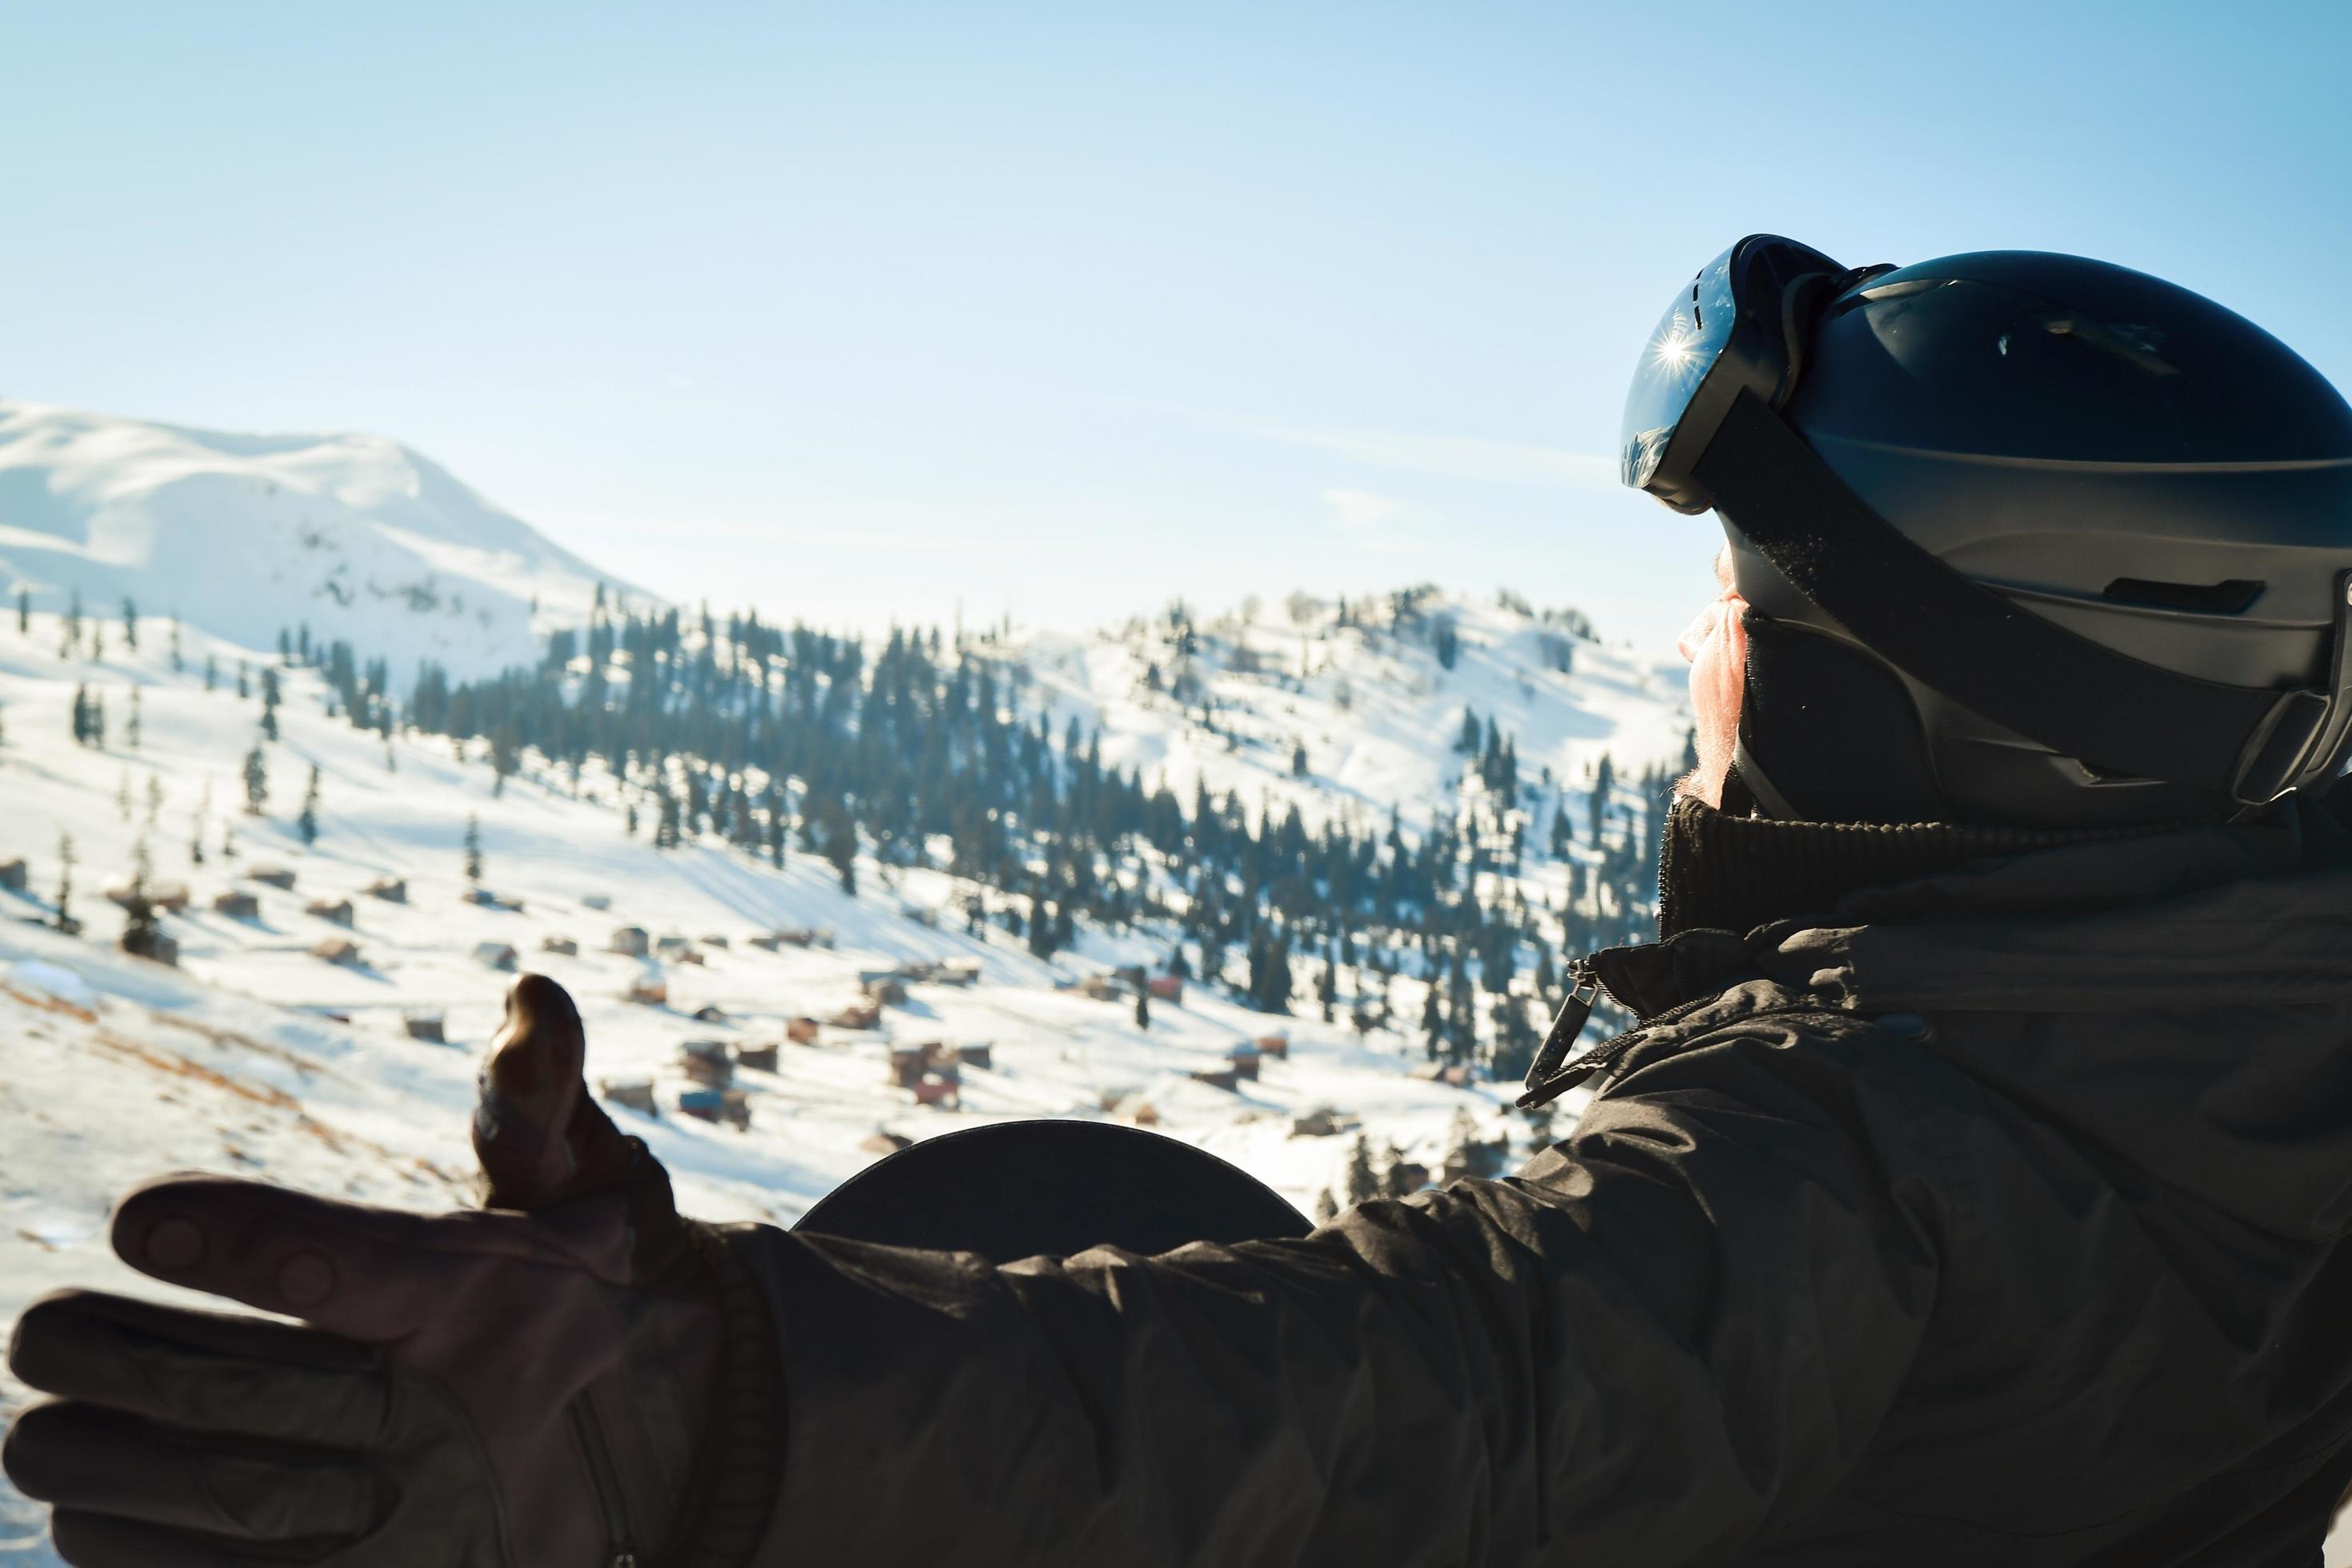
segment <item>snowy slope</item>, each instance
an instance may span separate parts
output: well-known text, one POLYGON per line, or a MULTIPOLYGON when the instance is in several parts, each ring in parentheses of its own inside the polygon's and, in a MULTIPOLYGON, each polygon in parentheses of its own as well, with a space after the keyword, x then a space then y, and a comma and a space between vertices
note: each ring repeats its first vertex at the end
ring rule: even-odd
POLYGON ((1215 794, 1296 805, 1312 822, 1335 813, 1366 826, 1382 823, 1393 805, 1412 823, 1459 808, 1465 759, 1454 750, 1466 708, 1516 741, 1523 785, 1544 794, 1544 773, 1577 791, 1604 752, 1622 775, 1682 755, 1688 721, 1683 668, 1628 647, 1579 637, 1520 604, 1423 591, 1403 624, 1394 623, 1392 600, 1341 604, 1298 595, 1278 610, 1250 601, 1219 617, 1191 622, 1192 649, 1187 655, 1165 616, 1082 637, 1043 633, 1012 644, 1046 705, 1104 732, 1105 760, 1161 780, 1188 802, 1199 780, 1215 794), (1432 636, 1442 624, 1459 647, 1451 668, 1436 654, 1432 636), (1306 749, 1307 773, 1292 773, 1297 747, 1306 749))
POLYGON ((209 432, 22 402, 0 401, 0 590, 12 608, 21 587, 37 608, 62 612, 76 593, 93 617, 113 617, 127 596, 145 614, 169 616, 251 648, 271 648, 279 631, 307 623, 320 640, 347 639, 366 657, 387 658, 404 682, 420 658, 436 659, 460 674, 487 673, 534 657, 533 604, 542 621, 583 621, 601 573, 488 502, 421 455, 389 440, 360 435, 253 436, 209 432))
MULTIPOLYGON (((994 927, 970 936, 956 914, 964 889, 940 873, 863 867, 855 900, 814 858, 795 854, 781 872, 711 846, 659 853, 625 832, 611 779, 592 766, 578 788, 534 760, 498 795, 481 751, 404 735, 391 745, 333 717, 316 672, 283 669, 282 739, 268 747, 266 813, 245 814, 240 765, 256 740, 258 702, 204 688, 201 670, 270 656, 207 633, 184 605, 179 674, 160 617, 144 622, 135 651, 114 626, 100 658, 60 659, 60 616, 0 616, 0 861, 27 860, 26 890, 0 893, 0 1334, 33 1295, 69 1282, 163 1293, 112 1262, 102 1241, 108 1205, 129 1183, 173 1167, 241 1172, 373 1202, 439 1208, 468 1200, 471 1074, 510 977, 477 958, 478 942, 505 942, 572 990, 589 1026, 591 1078, 652 1078, 665 1115, 614 1112, 669 1164, 690 1212, 786 1222, 877 1155, 860 1145, 880 1128, 915 1138, 1005 1116, 1106 1116, 1106 1102, 1149 1100, 1167 1131, 1234 1159, 1308 1211, 1324 1188, 1340 1189, 1349 1136, 1292 1136, 1292 1117, 1329 1106, 1434 1166, 1460 1114, 1524 1154, 1528 1132, 1499 1085, 1451 1088, 1409 1076, 1420 1043, 1352 1029, 1311 1016, 1267 1018, 1194 987, 1139 1030, 1129 1004, 1095 1001, 1056 984, 1166 955, 1167 936, 1083 933, 1077 948, 1046 963, 994 927), (777 1043, 790 1016, 831 1015, 858 995, 859 970, 946 957, 977 962, 976 985, 918 984, 875 1032, 826 1029, 816 1047, 785 1045, 777 1072, 744 1071, 752 1124, 743 1132, 677 1115, 684 1040, 777 1043), (143 842, 159 882, 185 882, 194 902, 163 922, 182 951, 176 970, 115 952, 123 915, 101 893, 122 880, 143 842), (884 1081, 890 1042, 992 1045, 995 1066, 966 1072, 961 1108, 925 1108, 884 1081), (1244 1039, 1281 1031, 1292 1052, 1233 1093, 1190 1081, 1244 1039), (701 964, 642 961, 603 951, 621 923, 700 939, 701 964), (106 699, 105 747, 73 744, 67 715, 79 686, 106 699), (467 901, 461 846, 469 816, 479 821, 486 887, 520 910, 467 901), (760 952, 745 939, 781 927, 829 928, 835 946, 760 952), (69 835, 79 938, 47 930, 69 835), (305 849, 294 820, 313 766, 319 770, 320 837, 305 849), (347 898, 357 911, 351 931, 305 912, 313 900, 347 898), (361 946, 359 965, 323 963, 314 944, 346 933, 361 946), (237 889, 257 898, 256 919, 215 913, 214 896, 237 889), (442 1017, 447 1045, 409 1038, 406 1018, 442 1017), (626 1001, 633 981, 667 982, 667 1007, 626 1001), (404 904, 363 892, 385 875, 407 879, 404 904), (291 891, 247 877, 267 865, 294 873, 291 891), (577 956, 542 952, 551 936, 578 942, 577 956), (128 742, 134 688, 141 736, 128 742)), ((1564 770, 1603 744, 1622 758, 1679 747, 1676 705, 1629 656, 1586 645, 1574 678, 1526 668, 1524 616, 1456 605, 1463 655, 1450 672, 1420 643, 1330 627, 1303 688, 1231 668, 1230 629, 1204 636, 1196 670, 1215 697, 1213 732, 1138 683, 1154 651, 1138 632, 998 647, 1032 702, 1103 727, 1106 751, 1169 778, 1372 816, 1400 797, 1412 816, 1443 804, 1461 760, 1448 749, 1465 700, 1495 712, 1564 770), (1307 778, 1288 772, 1294 731, 1317 761, 1307 778)), ((47 1563, 37 1510, 0 1488, 0 1561, 47 1563)), ((26 1396, 0 1377, 0 1416, 26 1396)))

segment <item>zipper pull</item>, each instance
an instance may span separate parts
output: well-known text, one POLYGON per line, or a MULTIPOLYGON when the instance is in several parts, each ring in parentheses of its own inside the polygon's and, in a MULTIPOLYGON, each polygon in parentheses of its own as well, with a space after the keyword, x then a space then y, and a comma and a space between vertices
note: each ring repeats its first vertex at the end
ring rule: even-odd
POLYGON ((1516 1101, 1522 1110, 1543 1104, 1573 1085, 1581 1075, 1565 1075, 1559 1071, 1587 1025, 1599 994, 1599 983, 1588 959, 1577 961, 1570 970, 1571 987, 1525 1079, 1526 1092, 1516 1101), (1555 1078, 1567 1078, 1554 1088, 1555 1078))

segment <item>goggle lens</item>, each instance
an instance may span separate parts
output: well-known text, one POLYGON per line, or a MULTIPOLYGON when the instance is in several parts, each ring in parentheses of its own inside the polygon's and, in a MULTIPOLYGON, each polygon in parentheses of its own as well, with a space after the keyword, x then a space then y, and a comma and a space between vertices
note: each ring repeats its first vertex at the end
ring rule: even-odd
POLYGON ((1735 315, 1731 267, 1736 245, 1702 269, 1668 307, 1642 354, 1627 398, 1621 437, 1621 474, 1625 485, 1646 489, 1695 393, 1720 356, 1731 335, 1735 315))

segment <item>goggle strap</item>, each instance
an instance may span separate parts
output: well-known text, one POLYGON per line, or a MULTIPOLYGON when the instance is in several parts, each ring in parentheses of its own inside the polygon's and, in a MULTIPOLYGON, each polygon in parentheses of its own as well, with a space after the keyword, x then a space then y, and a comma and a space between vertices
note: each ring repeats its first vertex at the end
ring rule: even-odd
MULTIPOLYGON (((2129 657, 2042 617, 1944 564, 1870 508, 1788 425, 1751 393, 1742 390, 1695 468, 1727 521, 1805 596, 1902 672, 1981 716, 2058 752, 2116 772, 2221 793, 2244 804, 2261 804, 2323 772, 2352 702, 2344 693, 2236 687, 2185 676, 2129 657)), ((2342 668, 2347 625, 2340 589, 2336 663, 2342 668)))

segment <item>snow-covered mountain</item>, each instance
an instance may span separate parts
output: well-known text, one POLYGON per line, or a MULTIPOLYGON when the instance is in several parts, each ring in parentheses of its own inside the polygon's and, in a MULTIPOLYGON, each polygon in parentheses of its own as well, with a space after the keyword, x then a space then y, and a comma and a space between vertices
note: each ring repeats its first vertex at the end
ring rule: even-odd
POLYGON ((115 617, 123 601, 254 649, 272 647, 280 630, 307 624, 320 640, 343 640, 406 676, 425 658, 463 674, 486 673, 534 657, 534 624, 584 620, 597 583, 623 586, 481 497, 417 452, 383 438, 360 435, 240 436, 0 400, 0 587, 11 605, 24 590, 36 608, 63 612, 76 595, 92 617, 115 617))
MULTIPOLYGON (((103 1243, 108 1205, 131 1182, 174 1167, 240 1172, 377 1203, 440 1208, 470 1201, 470 1077, 509 981, 503 948, 570 987, 590 1028, 592 1079, 650 1081, 661 1115, 615 1111, 668 1163, 691 1212, 785 1222, 876 1156, 877 1132, 912 1139, 1006 1116, 1141 1117, 1251 1168, 1306 1211, 1343 1182, 1350 1139, 1299 1123, 1324 1108, 1433 1169, 1465 1130, 1528 1150, 1507 1086, 1414 1077, 1424 1052, 1403 1034, 1334 1022, 1260 1014, 1196 984, 1139 1027, 1130 1000, 1096 1000, 1073 983, 1168 954, 1167 933, 1082 931, 1076 948, 1043 961, 994 925, 969 932, 959 911, 969 887, 940 871, 862 865, 855 899, 817 857, 796 853, 781 870, 712 843, 658 852, 625 825, 615 780, 593 763, 578 780, 532 756, 501 791, 480 747, 352 728, 317 669, 279 668, 285 694, 259 816, 243 809, 259 704, 201 672, 276 663, 274 653, 183 624, 176 666, 162 618, 61 660, 62 616, 0 618, 0 1334, 33 1295, 69 1281, 169 1295, 113 1262, 103 1243), (780 1047, 776 1067, 739 1072, 751 1122, 743 1131, 680 1116, 687 1040, 780 1047), (170 968, 118 951, 124 913, 108 900, 144 851, 157 885, 181 884, 189 902, 162 921, 179 954, 170 968), (812 1044, 787 1043, 788 1019, 835 1017, 859 997, 866 972, 943 960, 975 970, 971 984, 917 980, 869 1030, 823 1026, 812 1044), (964 1068, 959 1104, 931 1107, 887 1080, 892 1046, 991 1047, 989 1067, 964 1068), (1281 1034, 1289 1050, 1231 1089, 1198 1081, 1244 1041, 1281 1034), (646 959, 610 951, 614 929, 633 925, 692 945, 646 959), (105 743, 76 744, 69 716, 78 691, 106 702, 105 743), (477 823, 488 904, 471 898, 463 847, 477 823), (750 939, 782 930, 824 932, 814 945, 765 951, 750 939), (299 820, 315 768, 317 841, 305 845, 299 820), (67 884, 80 935, 52 928, 67 884), (648 980, 667 988, 664 1003, 629 999, 648 980), (367 891, 390 878, 405 883, 396 901, 367 891), (446 1043, 412 1037, 434 1019, 446 1043)), ((1627 766, 1679 750, 1677 690, 1632 653, 1574 638, 1518 608, 1417 595, 1412 613, 1444 626, 1302 602, 1281 626, 1240 615, 1176 627, 1165 615, 1087 638, 1012 639, 985 647, 1024 707, 1100 730, 1103 751, 1189 793, 1196 778, 1248 801, 1375 818, 1395 799, 1416 820, 1476 792, 1451 745, 1468 705, 1517 736, 1529 774, 1549 763, 1564 781, 1606 746, 1627 766)), ((0 1487, 0 1560, 47 1564, 38 1510, 0 1487)), ((1399 1016, 1413 1016, 1418 983, 1397 981, 1399 1016)), ((26 1396, 0 1375, 0 1417, 26 1396)))
POLYGON ((1047 710, 1102 733, 1105 761, 1162 781, 1186 800, 1202 783, 1213 794, 1297 806, 1311 823, 1332 814, 1376 827, 1396 808, 1409 824, 1463 810, 1465 759, 1456 749, 1465 710, 1513 739, 1524 787, 1538 799, 1578 789, 1604 752, 1620 773, 1680 758, 1689 721, 1683 669, 1628 646, 1600 642, 1574 612, 1540 612, 1507 593, 1478 599, 1422 587, 1351 602, 1296 593, 1276 608, 1252 598, 1216 616, 1169 611, 1082 637, 1046 633, 1012 640, 1010 652, 1047 710))
MULTIPOLYGON (((856 898, 819 857, 795 851, 782 869, 710 840, 657 851, 625 813, 622 784, 595 761, 576 774, 530 752, 501 787, 481 743, 354 729, 319 668, 286 666, 275 650, 282 626, 390 661, 398 690, 424 658, 461 678, 541 661, 535 629, 584 617, 600 574, 403 447, 367 437, 232 437, 16 403, 0 411, 0 1337, 32 1296, 67 1282, 171 1295, 115 1264, 103 1244, 108 1205, 126 1185, 163 1169, 236 1171, 380 1204, 444 1208, 472 1198, 467 1130, 474 1063, 495 1026, 511 961, 562 981, 588 1023, 592 1079, 649 1083, 659 1115, 614 1110, 667 1162, 691 1213, 788 1223, 887 1144, 995 1119, 1045 1115, 1144 1120, 1244 1164, 1307 1211, 1346 1178, 1352 1127, 1432 1170, 1466 1135, 1528 1152, 1530 1130, 1500 1084, 1433 1080, 1419 1035, 1349 1026, 1362 973, 1344 977, 1334 1016, 1269 1016, 1197 983, 1138 1021, 1131 998, 1096 999, 1082 983, 1169 956, 1170 929, 1080 930, 1075 947, 1045 960, 997 925, 967 926, 968 884, 939 870, 858 863, 856 898), (735 1074, 748 1128, 681 1116, 689 1040, 778 1052, 735 1074), (124 912, 108 900, 143 856, 158 892, 177 884, 188 901, 162 919, 176 968, 120 952, 124 912), (973 1047, 954 1104, 928 1104, 890 1080, 893 1047, 973 1047), (790 1019, 842 1017, 877 970, 923 973, 866 1029, 822 1024, 809 1040, 788 1039, 790 1019), (1280 1035, 1289 1048, 1231 1087, 1206 1081, 1242 1043, 1280 1035), (259 703, 264 666, 283 687, 278 740, 257 748, 259 703), (77 742, 71 715, 80 697, 105 707, 104 741, 77 742), (613 950, 618 927, 680 940, 646 958, 613 950), (268 797, 248 813, 245 767, 257 749, 268 797), (482 900, 465 873, 469 824, 480 842, 482 900), (316 842, 299 826, 313 777, 316 842), (81 931, 56 930, 61 891, 81 931)), ((1590 805, 1589 780, 1604 752, 1623 777, 1680 755, 1685 721, 1677 672, 1591 637, 1580 617, 1420 589, 1354 603, 1299 596, 1213 616, 1171 605, 1090 637, 1003 634, 966 641, 1016 710, 1091 736, 1105 762, 1190 800, 1196 788, 1314 821, 1477 820, 1496 808, 1459 743, 1466 710, 1512 742, 1525 826, 1590 805)), ((38 1510, 0 1485, 0 1562, 50 1565, 38 1510)), ((1568 862, 1531 854, 1517 880, 1530 908, 1562 910, 1576 897, 1568 862)), ((1409 975, 1379 983, 1400 1021, 1418 1016, 1423 984, 1409 975)), ((0 1373, 0 1420, 26 1397, 0 1373)), ((1598 863, 1581 835, 1570 861, 1598 863)))

